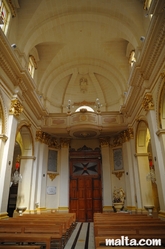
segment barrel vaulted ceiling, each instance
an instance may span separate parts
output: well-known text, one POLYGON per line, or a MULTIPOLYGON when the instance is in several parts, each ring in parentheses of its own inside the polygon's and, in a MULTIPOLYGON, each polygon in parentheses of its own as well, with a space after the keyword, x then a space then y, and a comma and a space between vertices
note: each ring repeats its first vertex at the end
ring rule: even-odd
MULTIPOLYGON (((154 25, 151 33, 151 16, 148 11, 144 6, 152 1, 136 0, 13 0, 17 9, 17 18, 13 18, 12 25, 8 34, 8 38, 11 44, 15 42, 20 59, 23 54, 23 57, 28 59, 29 55, 33 55, 37 63, 33 81, 35 95, 43 108, 41 116, 44 121, 39 124, 45 127, 45 131, 55 134, 68 132, 67 127, 68 121, 60 119, 52 120, 51 117, 60 115, 64 117, 67 112, 68 101, 71 101, 71 107, 72 114, 79 107, 83 105, 91 106, 96 112, 96 99, 99 99, 101 106, 101 113, 106 115, 101 121, 94 116, 90 118, 98 127, 98 122, 103 127, 105 122, 108 125, 114 122, 114 126, 107 128, 105 134, 109 132, 118 132, 126 127, 125 117, 129 118, 134 111, 136 111, 136 106, 131 107, 130 103, 137 101, 139 96, 145 91, 138 86, 142 85, 142 74, 137 73, 137 67, 141 71, 139 59, 143 62, 143 69, 146 68, 146 74, 150 75, 153 70, 154 62, 149 64, 146 58, 153 58, 157 61, 155 55, 160 54, 161 45, 156 48, 156 41, 152 33, 161 31, 154 25), (142 57, 142 52, 147 51, 149 45, 154 55, 150 57, 146 56, 142 57), (135 61, 131 67, 130 60, 131 51, 135 51, 135 61), (129 115, 125 112, 125 116, 121 116, 121 109, 125 111, 125 108, 129 109, 129 115), (145 37, 150 36, 150 32, 153 39, 148 38, 148 43, 145 43, 145 37), (130 102, 128 98, 133 92, 135 95, 130 102), (121 126, 125 121, 125 126, 121 126)), ((30 91, 26 98, 32 110, 40 106, 34 101, 30 91)), ((69 131, 71 136, 74 132, 78 138, 79 129, 73 131, 69 131)), ((96 129, 91 128, 90 132, 98 133, 100 126, 96 129)), ((73 117, 70 119, 69 127, 73 124, 74 120, 79 120, 73 117)), ((158 6, 158 1, 152 0, 154 6, 158 6)), ((161 0, 160 9, 163 5, 163 0, 161 0)), ((81 126, 82 133, 85 129, 81 126)), ((160 17, 163 10, 161 8, 160 17)))
POLYGON ((48 112, 64 112, 69 99, 72 101, 72 104, 77 103, 74 108, 78 108, 78 103, 84 102, 90 104, 93 109, 96 98, 99 98, 102 105, 102 111, 119 111, 120 107, 123 103, 128 87, 128 82, 130 71, 129 57, 131 50, 137 50, 141 45, 140 37, 145 35, 149 21, 144 14, 143 1, 137 0, 62 0, 19 0, 18 16, 17 31, 13 37, 12 35, 13 43, 17 41, 17 47, 27 55, 32 54, 37 58, 38 67, 34 76, 37 92, 47 108, 48 112), (81 79, 85 84, 85 90, 81 85, 81 79))

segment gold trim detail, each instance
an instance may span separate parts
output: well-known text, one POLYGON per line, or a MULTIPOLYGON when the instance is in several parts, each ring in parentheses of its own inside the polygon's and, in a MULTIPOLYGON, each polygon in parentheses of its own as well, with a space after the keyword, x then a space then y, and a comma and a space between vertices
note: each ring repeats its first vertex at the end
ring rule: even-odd
POLYGON ((15 116, 19 116, 23 111, 23 107, 19 100, 16 98, 12 100, 11 101, 11 107, 9 111, 9 114, 11 114, 15 116))
POLYGON ((137 210, 136 206, 128 206, 126 207, 128 210, 135 211, 137 210))
POLYGON ((114 137, 112 147, 115 147, 122 146, 123 143, 129 141, 129 140, 134 138, 134 132, 132 127, 127 128, 129 129, 123 131, 116 136, 114 137))
POLYGON ((109 138, 100 138, 100 141, 101 147, 105 147, 109 146, 109 140, 108 142, 109 138))
POLYGON ((53 137, 50 135, 46 133, 41 131, 42 130, 38 130, 37 132, 36 130, 36 141, 40 141, 39 142, 47 144, 48 146, 52 148, 57 148, 57 150, 60 146, 59 142, 58 141, 55 137, 53 137))
POLYGON ((6 212, 4 213, 0 213, 0 220, 3 219, 9 218, 8 213, 6 212))
POLYGON ((37 63, 35 57, 33 55, 29 55, 30 60, 31 59, 35 69, 37 69, 37 63))
POLYGON ((103 206, 103 212, 109 212, 113 211, 113 210, 112 206, 103 206))
POLYGON ((56 177, 58 175, 60 174, 56 172, 57 173, 47 172, 47 174, 51 180, 52 182, 56 177))
POLYGON ((13 4, 11 0, 8 1, 10 10, 12 15, 12 17, 16 17, 16 12, 13 4))
POLYGON ((119 171, 113 171, 112 174, 115 174, 118 179, 120 180, 120 179, 125 171, 123 170, 119 171))
POLYGON ((67 207, 58 207, 58 210, 64 211, 68 211, 70 209, 67 207))
POLYGON ((146 93, 143 99, 142 104, 143 108, 145 111, 154 110, 154 106, 152 94, 150 93, 146 93))

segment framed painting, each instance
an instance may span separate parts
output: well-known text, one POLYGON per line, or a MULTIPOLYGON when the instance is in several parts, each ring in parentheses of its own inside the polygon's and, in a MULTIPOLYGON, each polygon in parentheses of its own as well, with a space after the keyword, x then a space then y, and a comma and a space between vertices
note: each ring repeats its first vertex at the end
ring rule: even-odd
POLYGON ((49 149, 48 154, 48 172, 57 172, 58 157, 58 151, 53 149, 49 149))
POLYGON ((123 159, 122 152, 122 148, 115 148, 114 150, 113 148, 113 153, 114 167, 114 171, 124 170, 123 169, 123 159))

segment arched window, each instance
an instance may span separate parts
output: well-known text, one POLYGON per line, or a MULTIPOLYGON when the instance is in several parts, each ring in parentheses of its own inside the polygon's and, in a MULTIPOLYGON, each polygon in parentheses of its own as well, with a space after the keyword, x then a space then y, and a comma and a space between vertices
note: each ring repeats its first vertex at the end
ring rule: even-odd
POLYGON ((30 55, 29 58, 28 70, 32 78, 34 77, 34 72, 37 68, 37 64, 35 59, 33 55, 30 55))
POLYGON ((75 112, 84 111, 82 110, 86 111, 89 111, 94 112, 94 111, 91 107, 87 106, 83 105, 85 106, 79 106, 81 107, 77 108, 75 112))
POLYGON ((11 12, 9 7, 6 1, 4 0, 0 0, 0 26, 2 30, 6 35, 7 31, 11 17, 11 12))

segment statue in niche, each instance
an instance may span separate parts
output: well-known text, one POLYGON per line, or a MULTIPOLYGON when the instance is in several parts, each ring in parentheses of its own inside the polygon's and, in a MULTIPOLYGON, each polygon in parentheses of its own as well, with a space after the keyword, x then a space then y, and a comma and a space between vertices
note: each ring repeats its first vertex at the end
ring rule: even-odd
POLYGON ((84 94, 87 90, 88 83, 86 78, 82 77, 80 80, 80 89, 84 94))

